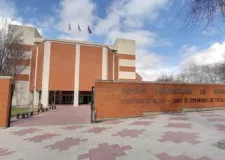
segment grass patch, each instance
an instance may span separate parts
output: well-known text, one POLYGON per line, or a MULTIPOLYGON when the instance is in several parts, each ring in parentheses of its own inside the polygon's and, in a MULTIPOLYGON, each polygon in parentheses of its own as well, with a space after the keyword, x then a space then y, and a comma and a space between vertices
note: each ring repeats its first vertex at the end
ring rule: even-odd
MULTIPOLYGON (((32 111, 32 108, 27 108, 29 107, 25 108, 13 107, 12 106, 11 113, 11 117, 15 117, 17 114, 27 112, 32 111)), ((33 109, 33 111, 36 111, 38 109, 33 109)))

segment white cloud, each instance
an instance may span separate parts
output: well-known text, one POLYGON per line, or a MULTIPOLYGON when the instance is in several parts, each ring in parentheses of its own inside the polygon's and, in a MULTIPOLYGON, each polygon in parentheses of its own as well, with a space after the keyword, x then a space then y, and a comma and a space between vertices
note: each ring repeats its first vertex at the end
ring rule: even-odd
POLYGON ((155 41, 157 42, 153 45, 156 47, 163 46, 167 46, 168 47, 173 46, 173 43, 169 40, 171 39, 165 38, 159 38, 155 41))
POLYGON ((0 3, 0 29, 4 28, 5 29, 7 30, 8 28, 6 27, 10 24, 17 25, 23 25, 27 26, 36 27, 38 31, 42 34, 42 28, 38 27, 35 25, 31 23, 25 23, 23 19, 21 17, 17 16, 17 7, 16 9, 15 4, 6 0, 1 0, 0 3))
POLYGON ((141 70, 148 70, 149 68, 154 69, 158 68, 159 66, 162 62, 162 57, 160 57, 154 53, 149 52, 148 50, 143 49, 139 49, 137 50, 136 61, 136 67, 141 70))
POLYGON ((15 15, 16 11, 15 13, 15 7, 14 3, 10 2, 7 0, 1 0, 0 3, 0 17, 7 17, 11 18, 15 15))
POLYGON ((196 46, 183 45, 179 51, 178 50, 178 54, 182 54, 183 57, 186 58, 195 54, 199 51, 198 50, 196 46))
POLYGON ((158 74, 158 69, 162 61, 160 57, 153 53, 149 53, 148 50, 142 49, 138 50, 137 49, 136 56, 136 68, 138 73, 142 76, 143 80, 149 81, 152 80, 154 80, 156 76, 157 77, 159 73, 158 74))
POLYGON ((183 68, 184 67, 186 67, 192 64, 202 65, 209 64, 219 63, 224 61, 225 47, 225 41, 221 43, 216 43, 212 44, 209 48, 201 50, 198 50, 197 47, 193 46, 190 47, 186 47, 186 56, 185 56, 183 61, 180 66, 183 68))
POLYGON ((97 34, 103 34, 105 33, 115 26, 121 25, 119 26, 130 29, 128 28, 142 28, 146 22, 157 19, 158 15, 158 10, 164 6, 167 2, 169 0, 153 0, 149 1, 143 0, 114 0, 110 7, 108 8, 107 17, 104 19, 99 19, 97 24, 96 26, 96 30, 97 34))
POLYGON ((166 38, 161 38, 158 34, 146 29, 146 24, 150 24, 147 22, 156 20, 159 16, 159 9, 164 7, 168 0, 153 0, 149 1, 145 0, 114 0, 110 6, 107 10, 107 14, 106 18, 102 18, 97 20, 95 32, 96 35, 105 35, 107 43, 113 44, 116 38, 121 38, 132 39, 136 41, 136 51, 137 61, 136 59, 137 72, 142 76, 144 80, 154 80, 158 76, 161 71, 161 65, 163 57, 161 57, 149 51, 151 47, 167 46, 172 46, 172 42, 166 38))
POLYGON ((163 7, 167 2, 169 0, 153 0, 149 1, 143 0, 121 0, 120 2, 116 1, 115 2, 113 6, 112 4, 112 10, 118 10, 121 14, 123 16, 127 18, 132 17, 137 17, 150 19, 154 19, 157 12, 158 12, 159 8, 163 7))
POLYGON ((120 18, 118 13, 117 12, 113 12, 113 13, 108 15, 106 19, 99 19, 95 29, 95 34, 102 35, 108 32, 109 32, 110 29, 120 26, 119 25, 120 18))
POLYGON ((206 29, 202 31, 202 35, 208 36, 212 36, 217 34, 218 33, 218 29, 214 27, 210 27, 206 28, 206 29))
POLYGON ((5 25, 12 24, 17 25, 21 25, 22 23, 22 19, 18 17, 16 17, 16 11, 17 13, 14 3, 10 2, 6 0, 1 0, 0 3, 0 29, 5 28, 5 26, 7 30, 7 26, 5 25))
POLYGON ((107 38, 107 42, 114 43, 117 37, 118 38, 122 38, 134 40, 136 41, 137 48, 141 48, 150 46, 151 45, 155 42, 155 37, 158 36, 154 33, 143 29, 137 30, 139 29, 133 30, 133 29, 126 31, 122 32, 119 28, 115 28, 108 33, 107 38))
POLYGON ((166 59, 166 57, 164 57, 160 56, 155 53, 149 52, 148 50, 144 49, 137 49, 136 56, 136 68, 138 73, 142 76, 143 80, 148 81, 153 81, 157 79, 160 75, 164 74, 168 75, 172 75, 178 72, 179 68, 177 66, 175 67, 170 67, 165 63, 166 59))
POLYGON ((90 0, 62 0, 60 3, 60 8, 58 12, 59 14, 59 22, 57 25, 57 26, 62 33, 63 31, 63 35, 60 38, 65 37, 80 40, 88 40, 89 36, 88 31, 87 29, 88 25, 93 26, 93 23, 95 19, 96 18, 94 14, 95 8, 95 4, 90 0), (82 28, 82 32, 81 33, 78 29, 78 25, 79 23, 81 30, 82 28), (69 25, 70 22, 71 26, 71 31, 68 29, 69 25))

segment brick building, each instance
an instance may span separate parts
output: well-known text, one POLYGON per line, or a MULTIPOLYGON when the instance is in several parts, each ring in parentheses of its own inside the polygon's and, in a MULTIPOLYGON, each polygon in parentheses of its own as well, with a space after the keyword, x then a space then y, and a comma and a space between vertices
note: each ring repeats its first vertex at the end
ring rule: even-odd
POLYGON ((80 41, 75 41, 52 39, 47 39, 42 37, 35 27, 17 26, 19 30, 23 32, 24 44, 29 49, 27 52, 31 58, 29 65, 20 75, 17 75, 16 90, 13 99, 13 105, 25 106, 33 104, 37 105, 39 101, 46 107, 53 101, 54 96, 57 104, 72 104, 76 106, 80 104, 85 104, 90 102, 90 97, 91 89, 96 79, 109 80, 143 80, 136 72, 135 61, 135 41, 133 40, 119 39, 111 46, 80 41))

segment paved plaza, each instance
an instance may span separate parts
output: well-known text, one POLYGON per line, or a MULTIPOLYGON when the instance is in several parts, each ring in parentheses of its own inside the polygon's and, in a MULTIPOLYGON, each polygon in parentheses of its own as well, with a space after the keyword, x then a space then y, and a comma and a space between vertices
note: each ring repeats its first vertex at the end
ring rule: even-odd
POLYGON ((58 125, 28 126, 21 126, 17 125, 9 128, 0 130, 0 159, 5 160, 92 160, 225 160, 225 150, 217 149, 217 141, 221 139, 225 139, 225 111, 209 111, 207 112, 194 112, 174 114, 166 114, 137 118, 112 120, 94 124, 86 123, 88 124, 58 125))
POLYGON ((91 112, 90 105, 81 105, 77 107, 73 107, 73 105, 57 105, 57 107, 55 110, 51 110, 47 112, 40 113, 39 115, 30 117, 31 118, 26 119, 22 119, 15 121, 14 120, 11 124, 11 126, 36 126, 55 125, 75 124, 88 123, 92 122, 91 121, 91 112))

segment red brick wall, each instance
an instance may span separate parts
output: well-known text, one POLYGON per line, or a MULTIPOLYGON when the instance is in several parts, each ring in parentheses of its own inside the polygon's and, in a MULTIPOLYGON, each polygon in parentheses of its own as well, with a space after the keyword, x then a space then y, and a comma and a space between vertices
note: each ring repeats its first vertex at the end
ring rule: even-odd
POLYGON ((113 53, 110 49, 108 52, 108 80, 113 80, 113 53))
POLYGON ((44 43, 43 43, 39 45, 38 54, 38 60, 37 64, 38 62, 37 69, 37 75, 36 86, 37 90, 41 90, 42 88, 42 79, 43 65, 44 48, 44 43))
POLYGON ((94 86, 94 81, 97 79, 102 79, 102 47, 86 46, 82 46, 81 44, 80 51, 80 71, 79 86, 79 90, 82 91, 91 91, 91 87, 94 86))
POLYGON ((16 76, 16 80, 19 81, 29 81, 29 75, 25 74, 19 74, 17 75, 16 76))
POLYGON ((172 84, 150 83, 124 82, 95 82, 95 106, 97 110, 97 118, 107 118, 130 117, 141 116, 145 112, 161 112, 176 111, 180 111, 184 108, 198 108, 221 107, 225 107, 225 85, 210 85, 188 84, 172 84), (168 90, 172 90, 176 88, 176 94, 169 94, 168 90), (213 92, 219 89, 223 89, 223 93, 217 94, 213 92), (179 89, 188 93, 189 94, 185 94, 179 93, 179 89), (165 89, 164 93, 160 92, 165 89))
POLYGON ((6 78, 2 79, 0 77, 0 127, 7 127, 8 122, 8 118, 10 103, 11 86, 11 79, 4 79, 6 78))
POLYGON ((73 44, 56 43, 52 42, 51 45, 50 64, 49 83, 49 90, 58 90, 73 91, 74 89, 74 84, 75 64, 75 45, 73 44))

